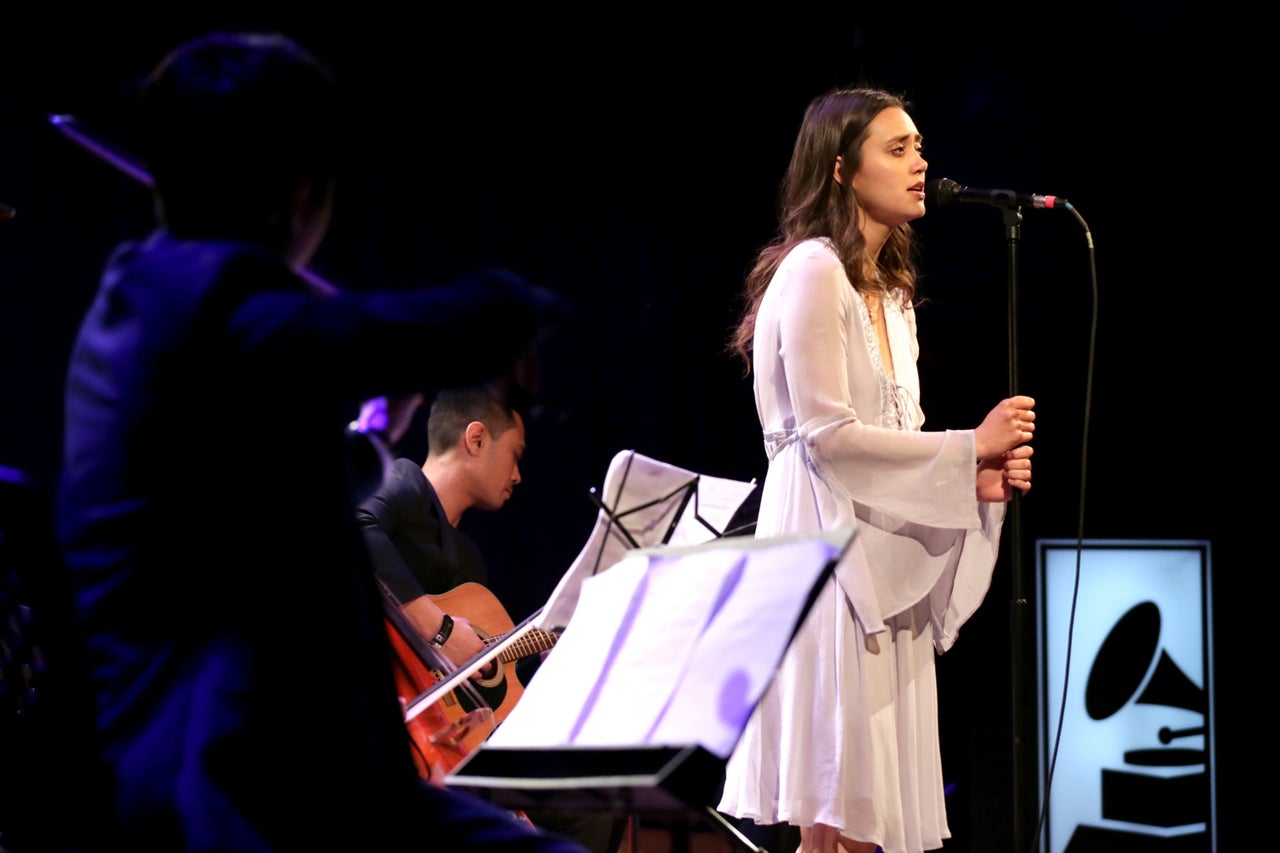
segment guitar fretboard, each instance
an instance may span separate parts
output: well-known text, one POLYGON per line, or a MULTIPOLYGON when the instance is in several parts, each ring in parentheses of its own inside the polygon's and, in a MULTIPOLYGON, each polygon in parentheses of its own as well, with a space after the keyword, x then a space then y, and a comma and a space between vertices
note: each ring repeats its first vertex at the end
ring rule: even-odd
MULTIPOLYGON (((499 654, 497 660, 504 664, 512 662, 531 655, 540 653, 553 647, 560 636, 556 633, 533 629, 524 634, 499 654)), ((504 636, 485 638, 486 645, 492 645, 503 640, 504 636)))

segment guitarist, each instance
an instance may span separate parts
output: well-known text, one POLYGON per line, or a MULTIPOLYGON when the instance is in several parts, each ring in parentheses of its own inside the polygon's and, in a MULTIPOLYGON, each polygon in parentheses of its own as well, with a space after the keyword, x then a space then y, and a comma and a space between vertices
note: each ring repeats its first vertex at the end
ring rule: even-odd
MULTIPOLYGON (((357 516, 376 570, 422 635, 454 663, 465 661, 484 650, 484 642, 465 614, 448 614, 430 598, 469 582, 485 584, 488 570, 478 546, 458 526, 464 513, 473 508, 494 512, 503 506, 522 479, 519 466, 526 444, 524 420, 511 398, 486 386, 439 390, 433 398, 427 417, 428 454, 423 464, 402 457, 394 460, 379 488, 358 506, 357 516)), ((534 823, 571 838, 596 853, 615 853, 621 844, 623 824, 607 815, 561 812, 548 809, 527 812, 534 823)))
POLYGON ((478 547, 458 526, 464 513, 474 507, 488 511, 500 510, 521 480, 519 461, 525 450, 525 433, 522 415, 485 386, 441 390, 435 395, 427 418, 428 456, 421 465, 408 458, 395 459, 379 488, 357 506, 357 517, 376 570, 417 629, 452 662, 460 663, 484 651, 484 642, 465 615, 445 613, 431 598, 464 583, 487 583, 487 565, 478 547))

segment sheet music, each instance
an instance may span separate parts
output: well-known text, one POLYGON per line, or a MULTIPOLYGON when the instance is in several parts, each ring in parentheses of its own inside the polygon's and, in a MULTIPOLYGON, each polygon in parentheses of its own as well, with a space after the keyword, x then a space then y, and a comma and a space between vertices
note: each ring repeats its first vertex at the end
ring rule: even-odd
POLYGON ((703 475, 626 450, 615 455, 606 474, 600 502, 615 515, 612 520, 606 509, 601 509, 587 542, 555 589, 538 617, 537 628, 555 630, 567 626, 575 611, 582 581, 615 565, 629 551, 639 547, 695 544, 711 540, 723 533, 735 513, 755 487, 755 483, 703 475))
MULTIPOLYGON (((681 515, 672 534, 665 544, 673 545, 698 544, 717 537, 726 531, 734 515, 756 486, 754 481, 747 482, 699 474, 692 500, 681 515)), ((646 545, 655 545, 660 543, 642 543, 646 545)))
POLYGON ((608 571, 583 580, 575 616, 505 721, 481 748, 672 745, 697 744, 726 760, 768 684, 818 584, 831 581, 831 567, 853 536, 852 529, 821 534, 763 539, 732 537, 693 546, 634 549, 608 571))

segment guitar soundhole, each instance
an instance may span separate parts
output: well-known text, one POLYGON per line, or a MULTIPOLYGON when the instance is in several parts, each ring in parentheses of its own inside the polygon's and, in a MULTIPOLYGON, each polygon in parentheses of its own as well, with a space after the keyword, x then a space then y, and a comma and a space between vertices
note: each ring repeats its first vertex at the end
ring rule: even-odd
MULTIPOLYGON (((495 658, 479 669, 473 681, 480 686, 487 688, 492 688, 500 685, 503 681, 505 674, 503 666, 500 660, 495 658)), ((487 645, 498 639, 476 627, 477 633, 487 645)))

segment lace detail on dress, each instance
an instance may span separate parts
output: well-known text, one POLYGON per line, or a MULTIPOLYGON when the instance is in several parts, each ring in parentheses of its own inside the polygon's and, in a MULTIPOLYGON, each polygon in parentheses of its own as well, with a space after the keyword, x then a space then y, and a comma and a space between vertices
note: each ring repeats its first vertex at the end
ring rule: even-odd
POLYGON ((895 392, 894 397, 894 404, 902 423, 901 429, 916 431, 920 430, 923 424, 923 413, 918 403, 912 396, 910 391, 902 385, 894 385, 895 392))
MULTIPOLYGON (((869 312, 861 292, 855 289, 866 345, 879 382, 881 405, 881 426, 901 430, 918 430, 921 425, 921 413, 917 402, 913 400, 908 390, 890 378, 885 368, 869 312)), ((885 317, 886 327, 890 322, 890 316, 901 317, 901 305, 896 291, 892 294, 885 294, 881 300, 881 309, 885 317)))

